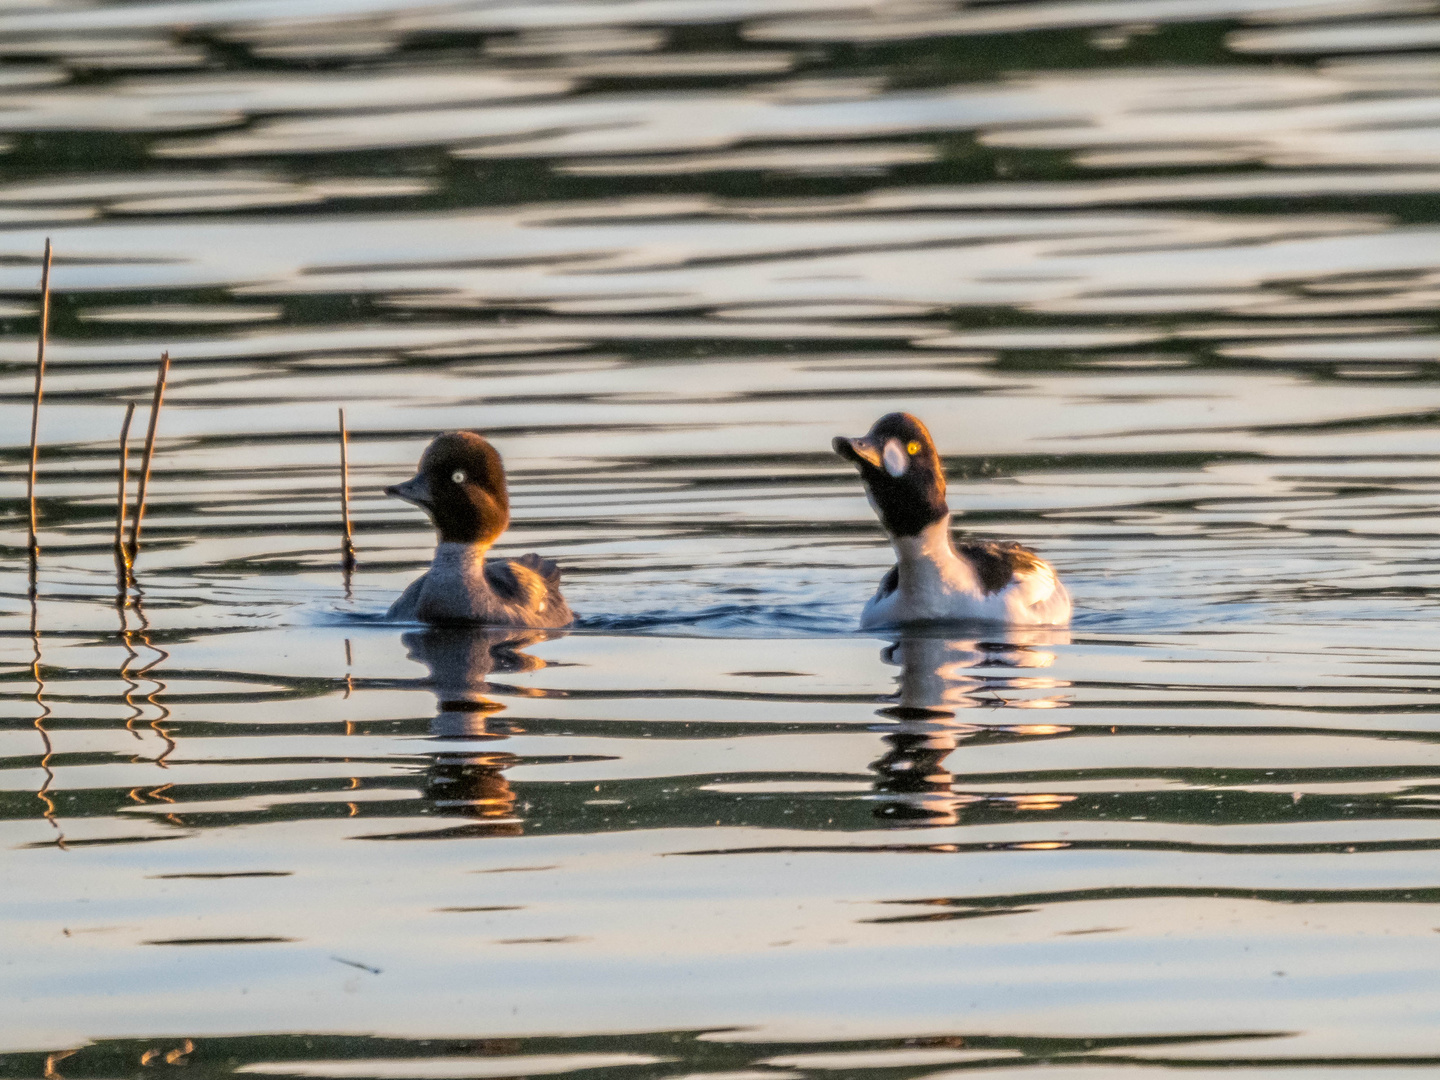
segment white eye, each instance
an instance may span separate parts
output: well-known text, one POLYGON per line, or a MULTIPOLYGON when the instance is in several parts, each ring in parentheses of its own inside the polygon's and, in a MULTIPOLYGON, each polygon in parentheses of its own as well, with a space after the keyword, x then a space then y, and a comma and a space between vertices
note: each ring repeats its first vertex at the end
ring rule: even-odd
POLYGON ((910 457, 897 439, 889 439, 884 447, 882 456, 886 472, 892 477, 897 478, 905 474, 910 464, 910 457))
POLYGON ((452 474, 451 479, 456 485, 465 483, 467 479, 467 475, 464 470, 457 469, 452 474))

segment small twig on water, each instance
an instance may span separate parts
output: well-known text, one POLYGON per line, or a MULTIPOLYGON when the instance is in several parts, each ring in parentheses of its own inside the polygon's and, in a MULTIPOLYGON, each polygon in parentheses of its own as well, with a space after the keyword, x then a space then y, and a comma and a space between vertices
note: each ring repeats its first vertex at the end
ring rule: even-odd
POLYGON ((51 242, 48 237, 45 244, 40 285, 41 300, 30 440, 30 452, 27 489, 29 512, 28 552, 29 556, 29 589, 32 600, 36 596, 38 572, 38 518, 36 496, 36 475, 38 460, 38 418, 43 395, 43 385, 50 303, 50 287, 49 283, 52 251, 51 242))
POLYGON ((127 555, 127 560, 133 575, 133 568, 138 552, 139 539, 146 501, 159 413, 162 406, 170 359, 168 351, 161 355, 150 413, 138 487, 136 504, 131 526, 127 555))
POLYGON ((341 502, 343 529, 342 552, 342 568, 348 592, 350 577, 356 564, 349 509, 348 478, 348 437, 344 409, 338 409, 339 422, 341 479, 341 502))
POLYGON ((119 451, 117 512, 114 549, 117 571, 121 578, 122 589, 128 584, 130 565, 124 543, 128 478, 128 444, 129 434, 135 408, 135 402, 128 402, 119 438, 119 451))
POLYGON ((336 956, 331 956, 330 959, 339 963, 376 975, 382 974, 383 970, 370 965, 336 956))

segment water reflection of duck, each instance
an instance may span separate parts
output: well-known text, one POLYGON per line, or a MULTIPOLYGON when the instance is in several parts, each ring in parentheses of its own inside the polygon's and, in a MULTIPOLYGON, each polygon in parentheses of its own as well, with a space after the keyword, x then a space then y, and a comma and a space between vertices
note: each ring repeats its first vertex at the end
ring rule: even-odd
POLYGON ((414 478, 385 491, 421 507, 433 520, 439 537, 430 569, 408 587, 389 609, 388 617, 395 620, 528 627, 564 627, 575 619, 560 590, 560 571, 554 563, 532 553, 513 559, 486 559, 486 553, 509 524, 508 491, 501 456, 476 432, 464 431, 440 435, 426 448, 414 478))
MULTIPOLYGON (((431 724, 431 734, 438 739, 463 741, 496 740, 521 733, 519 726, 496 715, 505 706, 486 696, 490 674, 538 670, 546 662, 521 650, 550 636, 543 632, 456 626, 447 626, 406 633, 401 637, 411 659, 423 663, 430 671, 429 685, 437 697, 437 713, 431 724)), ((515 816, 517 797, 503 772, 519 760, 511 753, 470 749, 433 754, 427 773, 425 799, 439 811, 485 819, 487 835, 519 835, 523 825, 515 816)))
POLYGON ((862 612, 861 627, 870 628, 920 623, 975 621, 1021 626, 1059 626, 1068 623, 1072 609, 1069 594, 1050 565, 1029 549, 1014 543, 982 542, 954 544, 943 467, 926 425, 908 413, 891 413, 879 419, 864 437, 833 439, 834 451, 857 466, 871 502, 891 540, 898 559, 862 612))
MULTIPOLYGON (((956 710, 992 706, 1052 707, 1060 703, 1056 696, 1007 701, 997 696, 1000 689, 1041 689, 1064 685, 1046 678, 982 675, 978 669, 998 667, 1009 669, 1041 669, 1055 663, 1055 654, 1038 646, 1068 642, 1066 631, 1010 631, 1003 642, 983 642, 975 639, 949 640, 940 637, 906 636, 883 649, 882 660, 900 668, 896 704, 880 711, 896 723, 882 736, 888 751, 870 766, 875 773, 876 816, 906 824, 956 825, 961 807, 982 797, 953 791, 954 775, 944 767, 945 760, 961 743, 987 730, 979 725, 956 722, 956 710)), ((1055 727, 1044 725, 1047 734, 1055 727)))

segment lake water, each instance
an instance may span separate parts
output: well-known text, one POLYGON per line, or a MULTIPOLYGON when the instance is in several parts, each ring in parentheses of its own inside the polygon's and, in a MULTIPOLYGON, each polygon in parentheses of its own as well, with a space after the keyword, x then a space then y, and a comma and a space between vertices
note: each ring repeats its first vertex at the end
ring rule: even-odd
POLYGON ((176 1073, 361 1080, 575 1076, 584 1080, 915 1080, 983 1069, 989 1075, 1434 1075, 1440 1041, 1440 14, 1415 0, 1139 0, 960 4, 930 0, 454 0, 14 0, 0 11, 0 404, 3 427, 0 1076, 65 1080, 176 1073), (853 472, 828 446, 899 407, 924 417, 944 455, 961 530, 1032 544, 1060 568, 1077 602, 1070 631, 875 638, 854 626, 891 556, 853 472), (486 431, 510 469, 515 521, 502 549, 556 557, 581 622, 567 635, 506 636, 386 625, 385 606, 428 560, 433 535, 417 510, 384 497, 439 430, 486 431), (173 356, 135 594, 119 605, 110 548, 119 424, 135 400, 137 448, 160 351, 173 356), (54 241, 52 337, 41 424, 39 600, 27 600, 24 495, 40 250, 54 241), (348 590, 340 574, 336 407, 347 409, 358 568, 348 590))

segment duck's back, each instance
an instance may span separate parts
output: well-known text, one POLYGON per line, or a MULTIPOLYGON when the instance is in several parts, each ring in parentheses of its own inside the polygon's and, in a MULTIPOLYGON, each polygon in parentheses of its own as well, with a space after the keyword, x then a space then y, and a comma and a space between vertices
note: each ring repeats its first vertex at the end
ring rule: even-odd
POLYGON ((1037 553, 1016 542, 979 540, 955 543, 957 555, 970 562, 986 593, 997 593, 1016 581, 1047 565, 1037 553))
POLYGON ((436 623, 468 623, 480 625, 556 628, 568 626, 575 618, 560 590, 560 572, 556 564, 532 553, 513 559, 485 559, 482 552, 441 543, 429 570, 403 593, 390 609, 389 618, 436 623))
POLYGON ((986 541, 970 541, 956 544, 957 554, 971 565, 987 597, 1005 601, 1005 621, 1026 624, 1060 624, 1068 621, 1071 613, 1071 602, 1067 591, 1052 566, 1032 550, 1016 542, 986 541))
POLYGON ((542 627, 566 626, 573 621, 574 615, 560 591, 561 572, 557 564, 533 552, 514 559, 489 559, 484 563, 484 576, 494 596, 517 616, 508 624, 542 627))

